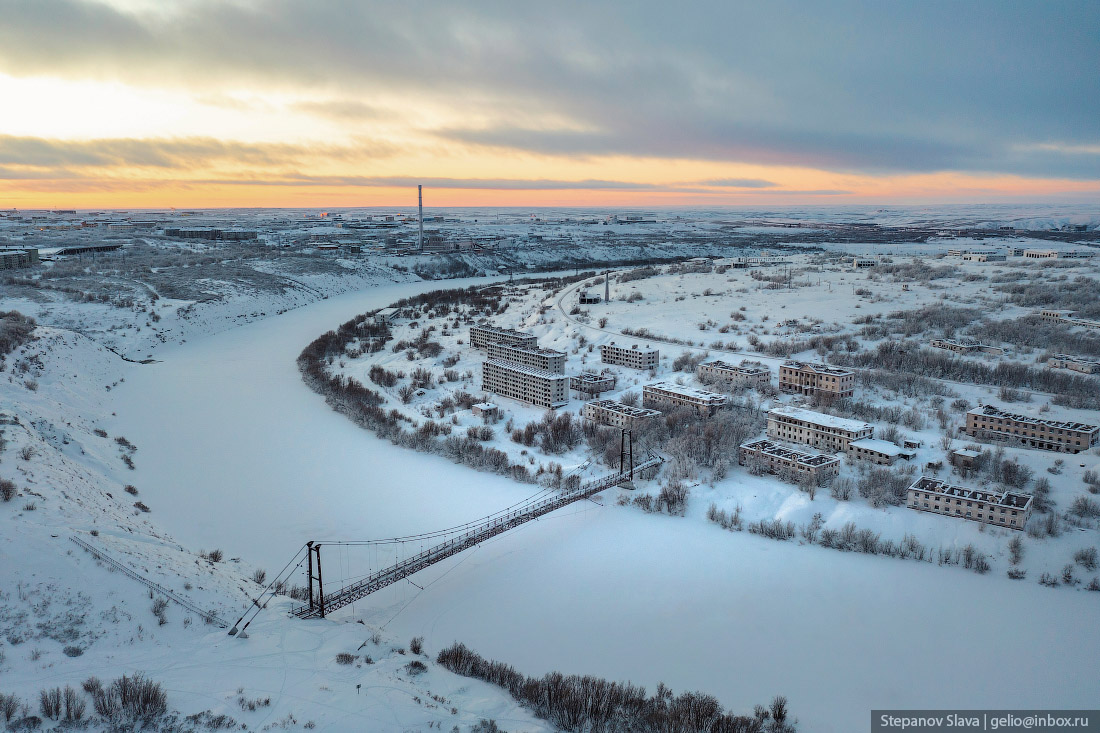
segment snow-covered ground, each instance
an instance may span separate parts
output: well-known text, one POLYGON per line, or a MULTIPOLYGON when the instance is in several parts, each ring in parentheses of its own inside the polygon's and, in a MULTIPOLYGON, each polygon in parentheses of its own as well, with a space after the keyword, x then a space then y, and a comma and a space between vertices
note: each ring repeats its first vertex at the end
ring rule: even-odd
MULTIPOLYGON (((424 636, 433 651, 459 639, 532 673, 556 669, 708 690, 735 709, 774 694, 785 694, 813 730, 851 731, 864 725, 870 707, 942 705, 1086 705, 1096 692, 1087 670, 1100 641, 1095 594, 1063 591, 922 563, 859 556, 723 531, 698 520, 705 496, 686 519, 647 515, 614 505, 609 494, 604 506, 578 505, 419 574, 416 587, 396 585, 359 604, 345 616, 424 636)), ((119 430, 144 436, 137 472, 173 532, 200 546, 218 545, 274 568, 306 539, 378 538, 457 524, 526 497, 532 488, 388 445, 333 413, 303 386, 291 361, 309 337, 371 307, 382 306, 413 289, 402 287, 327 302, 162 353, 163 364, 136 369, 115 393, 119 430)), ((894 509, 906 527, 941 525, 945 542, 978 535, 975 526, 894 509)), ((713 491, 779 486, 795 497, 803 496, 772 479, 747 479, 739 472, 713 491)), ((353 563, 332 549, 335 563, 353 563)), ((818 496, 819 511, 832 501, 818 496)))
MULTIPOLYGON (((0 477, 14 480, 21 494, 0 507, 0 692, 17 694, 34 709, 39 689, 141 671, 165 685, 173 711, 229 715, 250 728, 410 730, 467 728, 488 717, 507 730, 548 730, 499 689, 448 673, 428 660, 455 640, 531 675, 557 670, 708 692, 739 713, 782 693, 807 732, 863 730, 871 707, 1090 707, 1096 700, 1094 658, 1100 647, 1100 594, 1036 584, 1039 571, 1057 572, 1076 548, 1098 544, 1092 526, 1027 543, 1025 582, 1005 578, 1007 533, 895 507, 877 510, 861 499, 844 502, 739 470, 693 487, 685 518, 651 514, 617 504, 618 488, 505 534, 340 611, 329 621, 291 621, 282 598, 258 617, 246 639, 234 638, 180 606, 169 604, 160 625, 146 587, 97 561, 67 538, 75 534, 148 579, 232 624, 260 587, 250 578, 258 568, 272 576, 306 540, 376 539, 453 526, 523 500, 538 488, 392 446, 335 413, 303 384, 294 360, 309 340, 353 316, 419 292, 483 281, 420 282, 389 264, 298 277, 299 286, 256 290, 249 284, 209 302, 159 297, 156 321, 146 311, 18 293, 0 303, 39 317, 38 339, 9 356, 0 380, 0 419, 7 445, 0 458, 0 477), (911 532, 933 547, 974 544, 990 555, 995 571, 983 576, 955 567, 849 553, 722 530, 704 518, 711 502, 751 519, 776 517, 802 523, 821 512, 830 527, 852 520, 894 539, 911 532), (410 675, 407 641, 423 635, 428 672, 410 675), (217 548, 226 556, 216 563, 197 553, 217 548), (153 364, 125 363, 106 347, 153 364), (334 662, 341 651, 358 656, 351 666, 334 662)), ((847 329, 855 318, 916 307, 933 299, 1016 317, 1025 310, 1000 302, 985 282, 916 284, 902 292, 875 282, 870 273, 825 267, 800 276, 810 287, 765 291, 744 272, 672 275, 613 286, 641 291, 644 301, 593 305, 585 323, 570 314, 572 291, 537 293, 512 305, 499 324, 530 328, 545 346, 569 350, 571 372, 598 364, 598 354, 578 345, 620 340, 623 327, 746 349, 750 332, 765 341, 847 329)), ((895 212, 745 212, 675 225, 683 232, 723 228, 776 235, 784 218, 817 221, 816 237, 835 221, 872 220, 899 226, 949 225, 945 217, 906 208, 895 212)), ((955 225, 992 228, 1009 220, 1040 229, 1095 223, 1094 215, 1071 211, 966 209, 947 216, 955 225)), ((365 553, 332 545, 325 549, 326 577, 343 580, 419 547, 365 553)), ((1067 457, 1050 495, 1062 511, 1098 458, 1091 453, 1067 457)), ((902 430, 925 441, 917 461, 942 459, 939 427, 928 413, 923 427, 902 430)), ((507 440, 500 425, 495 443, 516 457, 576 464, 586 458, 580 448, 563 456, 537 455, 507 440)), ((1007 454, 1045 477, 1054 455, 1008 448, 1007 454)), ((440 339, 476 377, 456 385, 476 392, 479 356, 440 339)), ((953 399, 997 401, 993 388, 952 384, 953 399)), ((906 251, 931 253, 985 242, 954 239, 907 246, 906 251)), ((536 248, 511 257, 514 264, 556 263, 558 254, 536 248)), ((845 244, 823 248, 895 256, 899 246, 845 244)), ((1095 413, 1053 406, 1044 416, 1096 422, 1095 413)), ((925 410, 927 403, 877 391, 867 397, 925 410)), ((432 393, 397 407, 418 418, 434 399, 432 393)), ((542 411, 502 401, 518 425, 542 411)), ((616 250, 593 243, 576 254, 612 261, 616 250)), ((661 343, 663 379, 683 347, 661 343)), ((1008 267, 951 262, 965 273, 984 274, 1008 267)), ((622 372, 619 389, 635 389, 649 377, 622 372)), ((575 238, 594 227, 566 222, 557 234, 575 238)), ((651 238, 659 225, 609 227, 651 238)), ((385 354, 381 364, 414 367, 402 354, 385 354)), ((1012 408, 1037 414, 1048 396, 1012 408)), ((509 223, 512 234, 543 229, 533 223, 509 223)), ((346 369, 361 376, 366 364, 351 359, 346 369)), ((503 260, 475 262, 484 271, 503 260)), ((684 246, 689 257, 706 247, 684 246)))

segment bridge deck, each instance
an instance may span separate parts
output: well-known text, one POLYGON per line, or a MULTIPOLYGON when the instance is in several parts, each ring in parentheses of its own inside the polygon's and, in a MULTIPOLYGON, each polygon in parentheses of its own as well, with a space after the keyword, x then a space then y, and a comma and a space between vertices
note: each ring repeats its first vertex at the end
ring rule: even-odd
MULTIPOLYGON (((586 499, 606 489, 626 481, 630 474, 625 472, 614 474, 583 484, 575 490, 551 497, 489 520, 461 534, 370 575, 363 580, 326 595, 312 606, 307 604, 293 608, 292 615, 301 618, 315 618, 328 613, 336 610, 488 539, 577 501, 586 499)), ((635 473, 662 463, 661 457, 652 457, 634 467, 635 473)))

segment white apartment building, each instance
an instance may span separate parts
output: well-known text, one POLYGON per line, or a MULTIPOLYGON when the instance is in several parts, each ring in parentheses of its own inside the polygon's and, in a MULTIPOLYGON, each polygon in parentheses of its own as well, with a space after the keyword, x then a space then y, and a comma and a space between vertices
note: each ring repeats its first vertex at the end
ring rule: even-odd
POLYGON ((583 372, 577 375, 571 376, 570 381, 571 389, 585 396, 598 396, 604 392, 613 390, 616 384, 616 378, 614 374, 599 374, 591 372, 583 372))
POLYGON ((678 408, 683 407, 692 409, 702 416, 709 417, 729 402, 726 395, 676 384, 672 382, 659 382, 643 386, 643 406, 660 409, 678 408))
POLYGON ((788 407, 782 406, 771 409, 768 414, 767 433, 769 437, 810 445, 816 448, 830 452, 848 452, 850 443, 854 441, 871 438, 873 434, 873 426, 863 422, 834 416, 797 407, 788 407))
POLYGON ((738 366, 718 359, 699 364, 696 369, 696 377, 704 382, 721 382, 729 384, 748 384, 753 386, 770 382, 770 370, 760 362, 742 361, 738 366))
POLYGON ((659 350, 649 347, 640 347, 636 344, 629 347, 619 346, 614 342, 600 346, 602 363, 618 365, 641 370, 656 369, 659 363, 659 350))
POLYGON ((616 400, 604 399, 587 402, 582 409, 582 415, 585 419, 598 424, 625 429, 631 429, 637 422, 659 416, 662 414, 657 410, 626 405, 616 400))
POLYGON ((915 451, 904 449, 894 443, 884 440, 872 438, 864 438, 851 441, 848 445, 847 452, 850 459, 865 461, 879 465, 892 465, 900 458, 910 459, 915 455, 915 451))
POLYGON ((489 343, 486 347, 488 358, 505 360, 555 373, 564 373, 566 354, 560 351, 517 346, 501 343, 489 343))
POLYGON ((915 510, 924 511, 1023 531, 1032 509, 1033 496, 1016 492, 980 490, 954 486, 935 478, 921 476, 907 491, 906 506, 915 510))
POLYGON ((482 326, 476 325, 470 328, 470 343, 473 348, 484 350, 492 343, 498 343, 533 349, 538 349, 536 336, 524 332, 510 329, 504 329, 486 325, 482 326))
POLYGON ((566 405, 568 401, 569 376, 498 359, 488 359, 483 364, 483 390, 533 405, 552 409, 566 405))

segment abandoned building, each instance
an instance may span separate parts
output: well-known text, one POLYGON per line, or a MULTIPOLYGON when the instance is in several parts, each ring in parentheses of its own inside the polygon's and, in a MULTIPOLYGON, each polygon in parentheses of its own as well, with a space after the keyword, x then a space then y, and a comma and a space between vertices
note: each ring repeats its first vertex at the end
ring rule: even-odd
POLYGON ((727 404, 728 400, 726 395, 676 384, 672 382, 659 382, 643 386, 643 406, 657 408, 690 408, 700 415, 708 417, 727 404))
POLYGON ((823 454, 815 454, 784 446, 767 439, 758 439, 741 444, 738 450, 738 461, 741 466, 760 465, 766 472, 786 477, 797 482, 805 478, 819 485, 839 474, 840 460, 836 457, 823 454))
POLYGON ((840 398, 851 397, 854 393, 854 372, 850 370, 826 365, 822 363, 814 364, 791 360, 781 365, 779 372, 779 389, 784 392, 791 392, 806 395, 822 395, 827 397, 840 398))
POLYGON ((630 368, 642 370, 656 369, 659 362, 659 350, 649 347, 639 347, 636 343, 630 347, 617 346, 614 341, 600 346, 601 358, 602 363, 624 366, 630 368))
POLYGON ((506 397, 537 406, 552 409, 566 405, 568 400, 569 376, 498 359, 487 359, 483 364, 483 374, 482 389, 506 397))
POLYGON ((906 506, 912 509, 1001 526, 1010 529, 1023 530, 1032 510, 1032 496, 1016 492, 966 488, 952 485, 935 478, 922 476, 907 490, 906 506))
POLYGON ((626 429, 630 429, 640 421, 660 416, 662 414, 657 410, 627 405, 615 400, 606 399, 587 402, 582 409, 582 417, 597 424, 626 429))
POLYGON ((985 405, 967 411, 965 432, 971 436, 1020 446, 1061 452, 1078 453, 1100 443, 1100 426, 1080 423, 1049 420, 1006 412, 992 405, 985 405))
POLYGON ((851 442, 871 438, 873 434, 873 426, 863 422, 834 416, 797 407, 782 406, 771 409, 768 414, 767 432, 768 436, 793 442, 805 444, 830 452, 848 452, 851 442))
POLYGON ((470 345, 476 349, 486 350, 490 344, 496 343, 532 349, 538 349, 536 336, 520 331, 489 326, 481 326, 475 325, 470 328, 470 345))

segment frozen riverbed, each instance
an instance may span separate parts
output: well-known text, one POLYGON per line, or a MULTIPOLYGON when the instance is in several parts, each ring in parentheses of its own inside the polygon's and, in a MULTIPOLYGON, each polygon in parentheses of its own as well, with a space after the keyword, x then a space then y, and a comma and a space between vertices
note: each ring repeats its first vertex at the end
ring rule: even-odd
MULTIPOLYGON (((1092 593, 1057 590, 927 564, 853 555, 729 533, 693 520, 640 514, 637 510, 583 503, 510 533, 413 578, 419 586, 393 587, 354 609, 354 616, 385 624, 401 637, 422 633, 431 652, 456 639, 531 674, 556 669, 708 691, 736 709, 785 693, 806 731, 865 731, 871 707, 1091 707, 1100 693, 1092 662, 1100 648, 1100 600, 1092 593)), ((127 437, 139 447, 132 479, 164 529, 192 548, 217 548, 274 572, 307 539, 367 539, 446 527, 484 515, 530 495, 532 487, 453 465, 442 459, 397 449, 338 416, 302 384, 293 360, 307 342, 355 314, 439 284, 419 283, 383 287, 332 299, 161 352, 162 364, 134 367, 112 397, 117 417, 110 433, 127 437)), ((333 574, 339 576, 340 551, 332 549, 333 574)))

